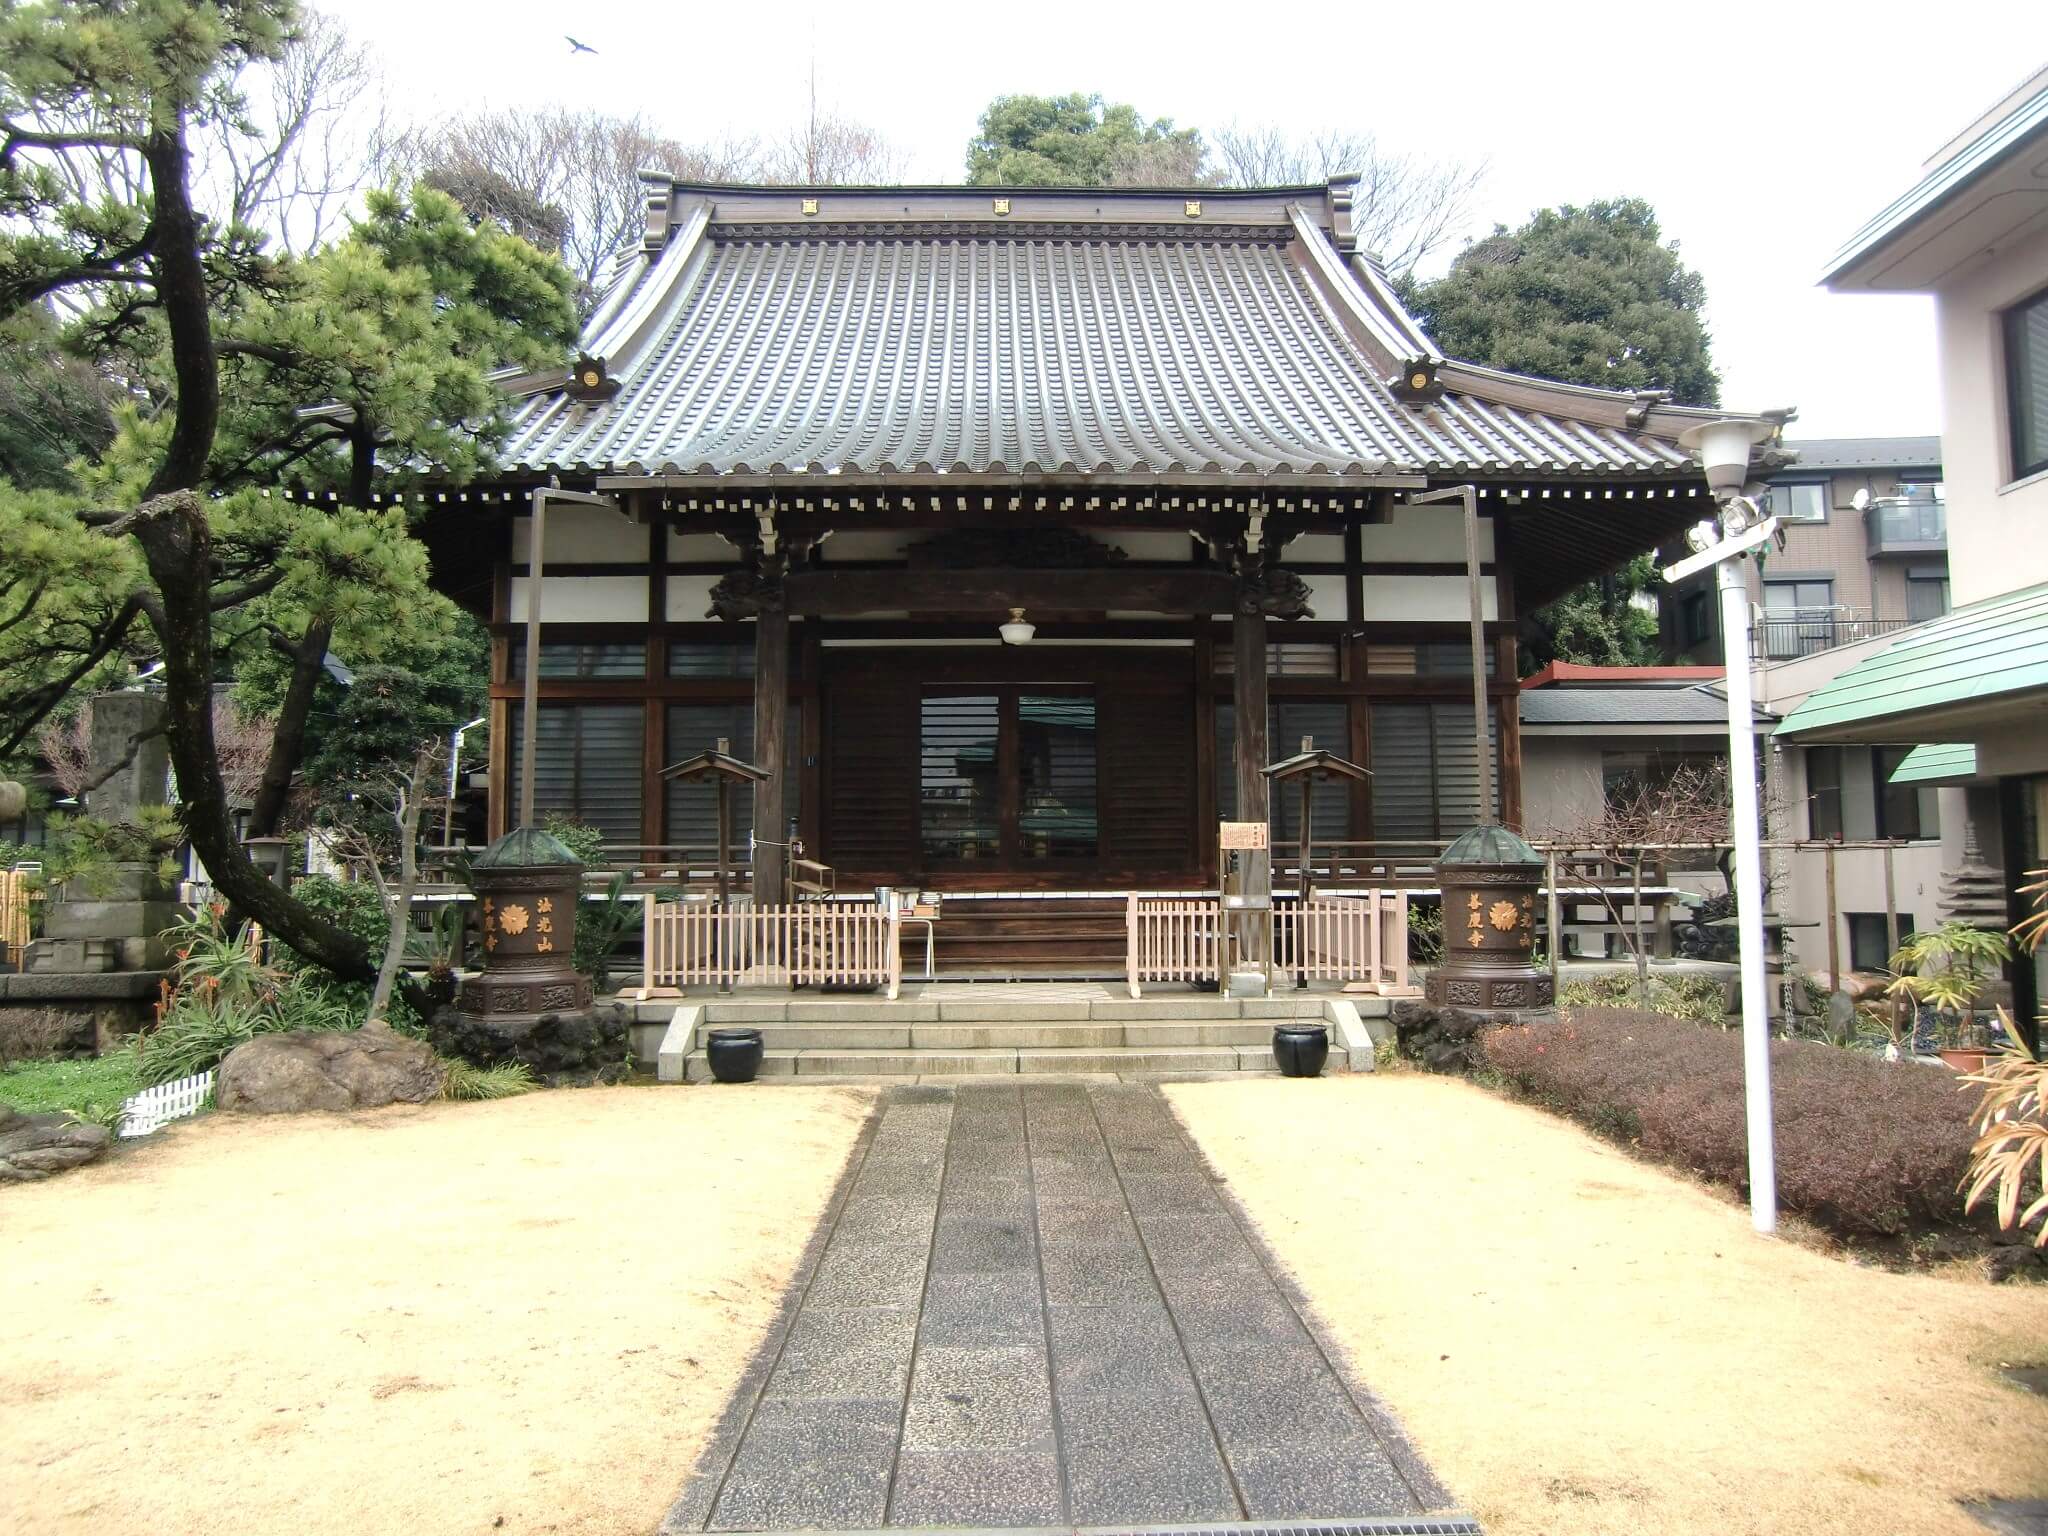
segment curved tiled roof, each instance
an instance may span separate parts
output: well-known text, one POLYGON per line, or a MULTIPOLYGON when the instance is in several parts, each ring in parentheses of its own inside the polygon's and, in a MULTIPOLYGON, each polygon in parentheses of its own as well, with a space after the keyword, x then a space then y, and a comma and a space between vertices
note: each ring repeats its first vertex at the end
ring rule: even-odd
POLYGON ((1285 475, 1349 478, 1445 472, 1560 475, 1680 474, 1689 458, 1667 434, 1619 426, 1633 397, 1519 381, 1493 398, 1454 386, 1426 405, 1400 402, 1386 382, 1410 359, 1392 354, 1421 331, 1297 206, 1289 216, 1195 228, 1136 220, 996 223, 895 217, 824 224, 730 216, 704 190, 620 278, 595 315, 589 341, 605 345, 618 393, 592 401, 548 387, 520 402, 501 462, 510 470, 736 476, 803 471, 885 475, 904 472, 1285 475))

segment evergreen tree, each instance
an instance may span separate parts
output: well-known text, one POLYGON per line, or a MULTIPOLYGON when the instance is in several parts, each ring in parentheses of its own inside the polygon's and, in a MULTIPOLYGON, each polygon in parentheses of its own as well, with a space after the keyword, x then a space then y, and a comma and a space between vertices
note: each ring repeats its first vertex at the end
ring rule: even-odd
MULTIPOLYGON (((348 978, 375 975, 362 940, 289 898, 252 866, 232 830, 214 733, 213 686, 252 645, 290 653, 294 684, 338 643, 375 662, 454 630, 454 610, 427 590, 427 558, 399 510, 373 504, 379 471, 439 461, 457 478, 482 466, 503 430, 502 402, 486 376, 494 366, 564 364, 574 328, 573 281, 560 264, 491 225, 476 228, 440 193, 376 197, 358 230, 307 260, 276 259, 232 220, 212 220, 193 198, 191 135, 233 117, 232 76, 251 60, 275 57, 296 18, 289 0, 105 0, 93 6, 48 2, 0 6, 0 324, 57 295, 68 303, 65 344, 127 387, 110 441, 59 490, 0 489, 0 752, 17 752, 50 712, 144 653, 162 660, 180 820, 221 893, 308 958, 348 978), (316 506, 262 493, 280 480, 317 493, 316 506), (75 174, 111 156, 132 166, 131 177, 75 174)), ((299 706, 287 685, 264 792, 297 763, 314 684, 299 706)))
POLYGON ((1170 119, 1146 120, 1128 104, 1106 105, 1102 96, 1074 93, 1056 97, 1013 95, 997 97, 982 114, 977 135, 969 144, 966 166, 969 184, 1001 186, 1182 186, 1208 180, 1203 171, 1204 147, 1196 129, 1175 129, 1170 119))
MULTIPOLYGON (((1621 199, 1541 211, 1513 232, 1502 226, 1461 253, 1440 280, 1406 284, 1404 296, 1438 346, 1449 356, 1570 383, 1620 390, 1667 390, 1679 405, 1718 405, 1719 386, 1701 313, 1706 299, 1703 280, 1681 262, 1676 244, 1663 241, 1654 210, 1642 199, 1621 199)), ((1661 660, 1656 615, 1636 598, 1658 589, 1654 562, 1646 555, 1530 614, 1523 623, 1523 669, 1530 672, 1554 660, 1600 665, 1649 665, 1661 660)))
POLYGON ((1710 340, 1701 319, 1706 294, 1702 278, 1682 264, 1675 242, 1664 243, 1654 210, 1642 199, 1628 198, 1540 211, 1514 232, 1498 225, 1492 235, 1465 248, 1440 280, 1412 285, 1406 297, 1427 330, 1447 355, 1564 382, 1625 391, 1663 389, 1680 405, 1718 405, 1719 378, 1711 363, 1710 340))

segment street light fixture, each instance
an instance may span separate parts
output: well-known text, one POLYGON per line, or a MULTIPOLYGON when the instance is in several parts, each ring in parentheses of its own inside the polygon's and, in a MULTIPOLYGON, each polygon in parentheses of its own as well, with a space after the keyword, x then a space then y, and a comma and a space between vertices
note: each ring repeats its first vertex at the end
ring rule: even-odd
POLYGON ((1778 428, 1772 422, 1735 420, 1701 424, 1679 435, 1679 445, 1697 454, 1718 506, 1717 518, 1699 522, 1684 535, 1693 554, 1664 569, 1664 580, 1674 584, 1711 565, 1715 568, 1721 605, 1727 700, 1741 1006, 1743 1022, 1750 1202, 1753 1227, 1760 1233, 1773 1233, 1778 1222, 1770 1079, 1769 1024, 1765 994, 1759 813, 1750 671, 1750 602, 1743 564, 1750 551, 1769 543, 1777 531, 1777 518, 1765 516, 1741 490, 1749 474, 1751 447, 1772 437, 1778 428))

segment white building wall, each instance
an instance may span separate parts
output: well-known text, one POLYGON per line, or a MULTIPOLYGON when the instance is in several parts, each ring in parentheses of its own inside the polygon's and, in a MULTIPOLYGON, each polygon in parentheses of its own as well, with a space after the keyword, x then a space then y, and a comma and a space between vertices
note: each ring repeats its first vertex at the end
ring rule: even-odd
POLYGON ((1935 294, 1943 404, 1943 452, 1948 514, 1949 558, 1953 600, 1958 606, 2048 580, 2048 473, 2013 482, 2009 404, 2000 317, 2003 310, 2048 286, 2048 232, 2037 232, 1983 258, 1979 266, 1935 294))

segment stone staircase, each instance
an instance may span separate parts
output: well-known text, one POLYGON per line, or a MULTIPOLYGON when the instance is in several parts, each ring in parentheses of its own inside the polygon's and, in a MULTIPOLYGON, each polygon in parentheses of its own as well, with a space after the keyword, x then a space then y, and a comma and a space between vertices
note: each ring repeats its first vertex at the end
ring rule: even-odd
POLYGON ((1296 1018, 1330 1025, 1330 1072, 1372 1069, 1372 1042, 1365 1019, 1383 1020, 1390 1005, 1382 998, 1319 993, 1256 1000, 1191 993, 1130 998, 1105 988, 1030 984, 987 986, 941 984, 897 1001, 788 995, 692 1000, 676 1007, 656 1053, 662 1080, 696 1082, 710 1078, 704 1051, 710 1029, 739 1026, 759 1028, 765 1041, 761 1078, 808 1080, 958 1078, 963 1076, 1112 1074, 1149 1076, 1276 1071, 1270 1042, 1275 1024, 1296 1018))

